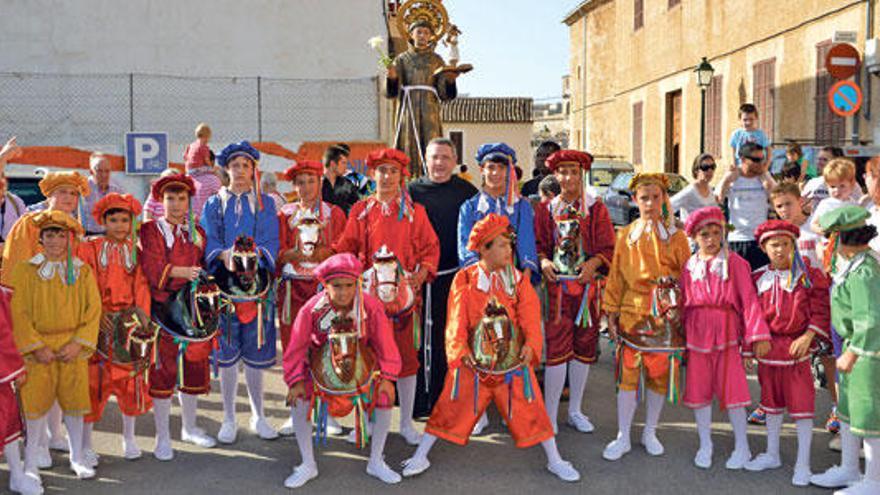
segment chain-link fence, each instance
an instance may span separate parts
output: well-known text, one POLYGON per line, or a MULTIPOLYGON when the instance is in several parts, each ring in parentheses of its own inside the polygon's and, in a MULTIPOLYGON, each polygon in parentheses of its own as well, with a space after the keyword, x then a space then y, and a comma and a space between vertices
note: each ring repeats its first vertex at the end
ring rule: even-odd
POLYGON ((299 142, 311 140, 375 140, 380 138, 377 78, 341 79, 284 79, 255 77, 219 78, 163 76, 138 74, 102 75, 56 75, 25 73, 0 73, 0 136, 16 135, 24 145, 90 146, 120 143, 126 131, 145 131, 168 132, 170 143, 186 143, 194 140, 193 129, 198 122, 210 123, 216 142, 229 142, 243 139, 286 142, 299 142))

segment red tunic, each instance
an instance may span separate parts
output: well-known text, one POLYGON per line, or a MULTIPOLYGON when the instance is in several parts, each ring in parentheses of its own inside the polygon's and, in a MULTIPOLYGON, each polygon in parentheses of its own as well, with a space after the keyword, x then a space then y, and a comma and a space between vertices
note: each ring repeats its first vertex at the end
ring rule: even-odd
MULTIPOLYGON (((545 327, 547 346, 547 365, 563 364, 573 358, 584 363, 593 363, 597 357, 599 321, 598 311, 592 311, 593 320, 586 329, 576 328, 577 313, 581 306, 583 287, 572 280, 563 283, 547 284, 549 314, 545 315, 545 327), (562 290, 565 283, 567 290, 562 290)), ((603 265, 600 271, 605 274, 612 261, 616 239, 614 230, 606 206, 600 201, 595 201, 587 210, 587 214, 579 219, 581 242, 587 258, 598 257, 602 260, 603 265)), ((539 259, 553 259, 557 241, 557 230, 554 217, 562 213, 566 206, 561 197, 557 196, 554 200, 542 203, 536 208, 535 227, 536 243, 539 259)), ((580 209, 580 198, 571 205, 576 209, 580 209)), ((590 301, 591 307, 597 307, 601 301, 590 301)), ((601 292, 597 290, 593 293, 597 295, 601 292)))
MULTIPOLYGON (((357 255, 367 269, 372 265, 372 256, 384 245, 397 256, 405 271, 412 273, 421 268, 428 272, 428 281, 432 280, 437 271, 440 255, 439 241, 429 221, 424 207, 419 204, 409 204, 402 219, 398 220, 400 204, 399 199, 388 203, 382 203, 373 197, 355 203, 350 213, 344 232, 334 247, 335 252, 349 252, 357 255)), ((407 377, 417 374, 419 367, 417 348, 421 344, 414 341, 414 318, 406 317, 394 321, 395 338, 403 363, 399 377, 407 377)), ((416 301, 413 314, 421 313, 421 301, 416 301)))
POLYGON ((11 290, 0 286, 0 450, 6 445, 16 440, 21 436, 22 428, 21 417, 16 397, 12 385, 14 380, 25 373, 24 362, 15 343, 12 332, 12 321, 10 313, 10 304, 11 290))

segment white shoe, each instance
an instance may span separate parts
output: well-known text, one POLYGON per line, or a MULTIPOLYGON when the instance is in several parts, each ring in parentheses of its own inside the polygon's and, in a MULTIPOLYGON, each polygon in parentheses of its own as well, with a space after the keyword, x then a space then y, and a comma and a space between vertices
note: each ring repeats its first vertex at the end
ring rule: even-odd
MULTIPOLYGON (((181 429, 181 441, 195 445, 204 448, 214 448, 217 443, 215 439, 208 435, 201 428, 195 428, 192 432, 185 429, 181 429)), ((223 431, 223 428, 221 428, 221 435, 223 431)), ((232 440, 234 442, 234 435, 232 440)), ((232 443, 231 441, 226 443, 232 443)))
POLYGON ((170 440, 168 441, 157 441, 154 449, 153 454, 156 459, 160 461, 171 461, 174 457, 174 452, 170 440))
POLYGON ((795 466, 794 472, 793 476, 791 480, 792 485, 800 487, 805 487, 809 485, 812 474, 809 467, 802 468, 798 466, 795 466))
POLYGON ((135 441, 127 442, 129 441, 123 441, 123 445, 124 459, 129 460, 136 460, 142 458, 142 452, 135 441))
POLYGON ((35 464, 38 469, 50 469, 53 465, 53 460, 49 448, 41 448, 38 452, 35 464))
POLYGON ((403 438, 407 444, 413 446, 417 446, 421 439, 421 434, 410 425, 408 428, 401 428, 400 433, 403 438))
POLYGON ((283 424, 278 431, 279 435, 286 437, 295 435, 295 431, 294 431, 292 418, 288 418, 283 424))
POLYGON ((860 480, 861 475, 858 469, 852 470, 845 469, 840 466, 834 465, 823 473, 819 474, 815 474, 810 477, 810 483, 817 486, 825 488, 838 488, 845 487, 850 484, 860 480))
POLYGON ((713 450, 711 447, 706 448, 700 448, 696 454, 693 461, 696 467, 703 469, 710 469, 712 464, 713 450))
POLYGON ((302 487, 309 481, 317 477, 318 475, 318 470, 315 463, 307 465, 303 464, 296 466, 292 474, 284 480, 284 487, 293 489, 302 487))
POLYGON ((476 436, 482 434, 485 429, 489 424, 487 416, 482 415, 478 421, 474 426, 471 434, 476 436))
POLYGON ((580 474, 573 466, 570 462, 562 460, 561 461, 547 465, 547 469, 563 481, 570 482, 575 482, 580 480, 580 474))
POLYGON ((57 438, 51 438, 49 444, 49 449, 61 452, 69 452, 69 446, 67 438, 63 435, 61 435, 57 438))
POLYGON ((367 474, 376 478, 387 484, 398 484, 402 479, 402 477, 388 466, 383 460, 375 462, 372 461, 368 462, 366 470, 367 474))
POLYGON ((842 490, 835 491, 833 495, 875 495, 880 493, 880 482, 871 480, 863 480, 859 482, 851 485, 849 487, 842 490))
POLYGON ((96 468, 99 464, 100 456, 92 449, 83 449, 83 463, 91 468, 96 468))
MULTIPOLYGON (((332 417, 328 417, 326 430, 328 435, 335 436, 341 435, 343 433, 343 429, 341 425, 332 417)), ((292 422, 291 425, 292 428, 292 422)))
POLYGON ((743 467, 748 471, 755 472, 780 468, 782 465, 780 458, 775 456, 772 456, 766 453, 761 453, 751 460, 745 463, 743 467))
POLYGON ((217 435, 217 440, 222 443, 227 444, 231 444, 235 442, 237 437, 237 426, 234 422, 230 422, 224 421, 217 435))
POLYGON ((574 413, 569 413, 568 418, 568 424, 573 427, 578 431, 584 433, 592 433, 595 429, 593 425, 587 416, 580 412, 574 413))
POLYGON ((648 454, 652 456, 659 456, 664 454, 665 450, 662 444, 657 438, 656 433, 645 430, 642 435, 641 440, 642 445, 644 446, 648 454))
POLYGON ((94 478, 96 474, 94 469, 88 466, 83 463, 76 462, 72 460, 70 462, 70 468, 76 475, 80 479, 89 479, 94 478))
POLYGON ((44 492, 40 478, 36 475, 29 473, 22 473, 19 475, 10 475, 9 490, 14 493, 18 493, 22 495, 40 495, 44 492))
POLYGON ((603 452, 603 458, 609 461, 616 461, 623 457, 623 456, 631 451, 631 445, 629 439, 624 439, 619 435, 618 438, 607 445, 603 452))
POLYGON ((746 464, 750 462, 751 456, 751 452, 748 450, 741 450, 743 451, 734 450, 726 462, 725 467, 729 470, 741 470, 746 467, 746 464))
POLYGON ((250 427, 251 431, 258 435, 262 440, 273 440, 278 438, 279 434, 264 418, 256 417, 251 417, 250 422, 250 427))
POLYGON ((402 462, 403 470, 403 477, 412 477, 420 474, 426 471, 431 465, 430 461, 425 457, 418 458, 416 457, 412 457, 402 462))

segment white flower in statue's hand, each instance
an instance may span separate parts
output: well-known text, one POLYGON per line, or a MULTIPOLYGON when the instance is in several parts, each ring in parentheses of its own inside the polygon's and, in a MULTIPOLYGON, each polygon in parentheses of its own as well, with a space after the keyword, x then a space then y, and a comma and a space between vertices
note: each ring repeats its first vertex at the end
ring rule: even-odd
POLYGON ((381 36, 376 36, 374 37, 373 37, 368 40, 368 44, 375 50, 379 50, 385 42, 381 36))

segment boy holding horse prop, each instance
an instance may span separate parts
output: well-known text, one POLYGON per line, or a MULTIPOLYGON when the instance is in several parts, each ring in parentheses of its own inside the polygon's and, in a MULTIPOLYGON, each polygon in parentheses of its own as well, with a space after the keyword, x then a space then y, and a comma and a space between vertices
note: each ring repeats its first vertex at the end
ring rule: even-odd
POLYGON ((151 197, 163 204, 165 216, 145 222, 140 231, 141 250, 139 254, 140 263, 150 288, 152 320, 161 327, 155 346, 155 361, 149 372, 149 393, 153 400, 156 437, 154 456, 161 461, 170 461, 173 457, 169 427, 171 397, 176 387, 182 414, 181 440, 206 448, 215 447, 216 441, 196 425, 198 395, 207 395, 210 391, 209 356, 215 343, 213 337, 197 342, 185 341, 185 329, 176 327, 174 318, 160 319, 160 315, 182 313, 185 308, 176 303, 180 300, 188 301, 203 270, 202 261, 205 243, 205 233, 194 221, 193 216, 189 215, 191 199, 195 192, 195 183, 188 175, 174 174, 157 179, 151 186, 151 197), (174 334, 173 329, 183 333, 174 334))
POLYGON ((363 266, 353 254, 341 253, 328 258, 313 271, 325 290, 310 298, 297 315, 283 360, 285 382, 289 388, 287 400, 292 409, 293 425, 302 462, 284 482, 287 488, 298 488, 317 476, 318 471, 313 452, 312 431, 309 412, 314 408, 318 427, 317 439, 326 439, 326 428, 330 416, 343 417, 355 409, 357 445, 364 446, 368 437, 367 421, 371 412, 375 414, 367 473, 389 484, 400 483, 401 477, 386 464, 383 457, 394 401, 394 383, 401 368, 401 359, 395 341, 394 332, 381 302, 364 292, 361 277, 363 266))
POLYGON ((431 467, 427 457, 438 437, 459 445, 466 445, 474 427, 492 401, 503 416, 517 447, 527 448, 541 443, 547 457, 547 469, 562 480, 572 482, 580 479, 580 475, 569 462, 562 459, 557 448, 553 428, 545 410, 533 368, 540 363, 542 346, 538 297, 529 280, 512 263, 514 233, 507 217, 491 213, 474 225, 467 249, 479 253, 479 261, 459 271, 455 276, 449 298, 446 349, 449 368, 442 393, 429 418, 424 435, 413 457, 404 462, 404 476, 416 476, 431 467))
POLYGON ((271 197, 260 192, 258 172, 260 153, 246 141, 227 145, 217 157, 219 165, 229 171, 231 183, 207 200, 200 222, 207 235, 205 262, 209 272, 216 277, 224 295, 234 307, 234 311, 223 314, 223 334, 216 360, 219 366, 224 418, 218 436, 219 441, 229 444, 235 442, 237 435, 235 404, 238 380, 238 362, 244 361, 244 371, 251 408, 250 429, 262 439, 271 440, 278 437, 278 433, 266 420, 263 405, 263 370, 274 365, 276 356, 275 302, 272 289, 276 255, 279 247, 279 227, 275 204, 271 197), (228 291, 223 289, 224 281, 229 281, 228 291))
POLYGON ((664 453, 664 447, 657 438, 656 430, 667 392, 671 401, 677 401, 679 363, 685 350, 678 305, 680 297, 677 283, 681 271, 690 256, 690 248, 686 235, 675 227, 671 216, 668 196, 669 178, 663 173, 638 173, 630 180, 629 188, 639 209, 640 218, 619 231, 603 300, 603 308, 608 316, 608 330, 617 343, 616 354, 618 393, 617 398, 619 431, 617 438, 606 446, 602 457, 614 462, 631 450, 630 429, 640 393, 647 396, 646 424, 641 440, 649 455, 658 456, 664 453))
POLYGON ((593 426, 582 410, 583 397, 591 363, 596 362, 598 347, 602 278, 607 271, 613 257, 615 234, 606 206, 589 192, 587 177, 592 163, 591 154, 574 150, 561 150, 550 155, 545 163, 555 175, 561 187, 561 194, 536 207, 535 229, 538 253, 548 293, 548 307, 544 315, 546 339, 545 397, 547 412, 556 432, 558 406, 565 382, 567 368, 570 388, 568 423, 580 432, 593 432, 593 426))
POLYGON ((94 271, 101 295, 103 312, 98 337, 98 346, 89 364, 91 411, 87 416, 83 438, 83 450, 88 464, 95 468, 99 461, 92 445, 92 431, 95 422, 100 421, 105 407, 111 395, 115 396, 122 414, 124 458, 130 460, 140 458, 142 454, 135 441, 135 418, 147 412, 152 406, 148 393, 146 375, 151 364, 156 333, 149 316, 151 303, 149 285, 137 260, 137 230, 136 219, 141 213, 141 203, 130 194, 109 193, 95 204, 92 213, 97 223, 105 229, 105 234, 90 239, 80 244, 79 255, 94 271))
MULTIPOLYGON (((400 282, 409 285, 415 294, 420 294, 423 282, 435 276, 440 256, 439 241, 427 217, 424 207, 412 201, 403 185, 404 178, 409 175, 409 158, 401 151, 394 149, 380 149, 369 153, 366 163, 377 185, 375 194, 355 204, 351 210, 345 230, 334 248, 335 252, 349 252, 354 254, 369 268, 374 262, 374 255, 384 246, 396 256, 404 274, 400 282)), ((402 365, 397 384, 400 401, 400 433, 410 445, 418 444, 419 435, 412 423, 417 374, 420 366, 418 356, 421 340, 420 325, 415 315, 420 314, 421 300, 414 302, 412 310, 393 320, 395 340, 401 355, 402 365)))

